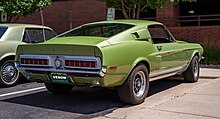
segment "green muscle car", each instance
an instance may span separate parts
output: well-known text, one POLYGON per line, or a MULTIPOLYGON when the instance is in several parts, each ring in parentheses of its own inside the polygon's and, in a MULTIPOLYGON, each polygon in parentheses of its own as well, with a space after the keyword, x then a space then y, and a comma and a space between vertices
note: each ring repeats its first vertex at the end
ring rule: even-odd
POLYGON ((66 32, 46 42, 37 44, 21 45, 17 48, 16 59, 16 66, 28 79, 40 82, 44 82, 47 89, 51 92, 56 94, 61 93, 66 93, 70 92, 73 86, 97 86, 111 88, 117 88, 121 101, 125 103, 134 104, 142 103, 147 95, 149 88, 149 81, 163 78, 179 74, 183 74, 184 80, 188 82, 194 82, 198 81, 201 55, 203 54, 203 49, 199 44, 180 41, 175 39, 164 25, 157 22, 141 20, 117 20, 113 21, 105 21, 86 24, 66 32))
POLYGON ((55 36, 56 35, 54 31, 51 28, 43 26, 36 25, 20 24, 0 24, 0 48, 1 46, 0 55, 0 85, 3 86, 11 86, 15 85, 18 81, 19 77, 19 74, 17 70, 14 65, 14 60, 17 46, 20 44, 45 42, 44 41, 44 39, 47 40, 55 36), (43 36, 43 31, 45 31, 45 33, 43 36), (42 37, 45 36, 45 38, 42 37))

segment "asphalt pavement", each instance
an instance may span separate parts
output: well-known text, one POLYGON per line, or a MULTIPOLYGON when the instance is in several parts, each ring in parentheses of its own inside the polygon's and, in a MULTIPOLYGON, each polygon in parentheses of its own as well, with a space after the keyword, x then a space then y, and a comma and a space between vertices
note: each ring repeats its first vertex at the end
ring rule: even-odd
POLYGON ((144 103, 134 106, 121 103, 117 94, 117 90, 113 90, 100 88, 74 87, 70 94, 60 95, 54 95, 50 93, 45 89, 44 84, 32 82, 21 83, 16 86, 7 88, 0 88, 0 118, 3 119, 61 119, 88 118, 114 118, 118 119, 123 118, 133 119, 157 118, 161 119, 172 118, 216 118, 220 118, 220 90, 219 92, 220 84, 220 69, 208 69, 202 68, 201 73, 201 77, 197 83, 186 83, 177 77, 150 82, 150 89, 149 94, 144 103))

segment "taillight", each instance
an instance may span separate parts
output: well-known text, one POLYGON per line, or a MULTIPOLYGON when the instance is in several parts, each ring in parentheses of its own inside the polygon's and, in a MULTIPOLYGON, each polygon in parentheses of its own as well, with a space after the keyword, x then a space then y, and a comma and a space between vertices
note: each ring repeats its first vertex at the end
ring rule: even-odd
POLYGON ((65 66, 70 67, 77 67, 81 68, 79 67, 88 68, 96 68, 97 63, 95 62, 97 61, 86 61, 72 60, 65 60, 65 66))
POLYGON ((28 65, 48 65, 49 63, 48 59, 37 59, 25 58, 21 58, 21 64, 28 65))

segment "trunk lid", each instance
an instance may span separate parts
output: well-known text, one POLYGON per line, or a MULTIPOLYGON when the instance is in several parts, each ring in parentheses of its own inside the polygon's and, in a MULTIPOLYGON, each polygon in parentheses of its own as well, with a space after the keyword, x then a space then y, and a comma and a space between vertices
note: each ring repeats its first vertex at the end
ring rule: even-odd
POLYGON ((100 56, 101 58, 101 52, 99 48, 96 45, 107 39, 108 38, 92 37, 61 37, 59 38, 55 38, 48 41, 44 43, 34 44, 30 44, 20 45, 18 48, 17 54, 30 54, 47 55, 63 55, 82 56, 100 56))

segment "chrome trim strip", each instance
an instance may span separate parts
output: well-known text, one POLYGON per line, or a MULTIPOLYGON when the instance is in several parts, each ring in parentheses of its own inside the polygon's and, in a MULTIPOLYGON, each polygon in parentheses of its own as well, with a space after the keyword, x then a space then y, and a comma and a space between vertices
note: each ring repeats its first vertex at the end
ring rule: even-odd
POLYGON ((183 72, 187 69, 187 65, 183 65, 183 66, 172 68, 160 71, 150 74, 150 81, 151 81, 164 78, 172 76, 183 72))
POLYGON ((21 57, 19 58, 30 58, 35 59, 33 58, 45 59, 49 59, 49 56, 47 55, 28 55, 24 54, 19 56, 21 57))
POLYGON ((49 68, 28 68, 24 67, 26 68, 22 67, 19 67, 18 70, 22 72, 31 71, 29 72, 34 71, 39 71, 52 72, 67 73, 79 73, 94 74, 98 74, 101 72, 99 71, 88 71, 74 70, 65 70, 61 69, 49 68))
POLYGON ((93 70, 98 69, 96 70, 101 69, 102 69, 101 59, 99 57, 91 56, 72 56, 56 55, 34 55, 28 54, 27 54, 20 55, 20 58, 24 58, 37 59, 48 59, 48 65, 44 65, 28 64, 21 64, 21 66, 25 66, 29 67, 28 66, 49 67, 55 67, 54 61, 57 59, 60 59, 62 62, 62 66, 61 68, 78 69, 83 69, 88 70, 95 69, 93 70), (65 60, 72 60, 89 61, 96 61, 97 64, 95 68, 85 67, 77 67, 65 66, 65 60))
POLYGON ((153 77, 151 78, 150 76, 150 81, 152 81, 165 78, 179 74, 181 72, 175 72, 167 74, 166 74, 155 77, 153 77))

